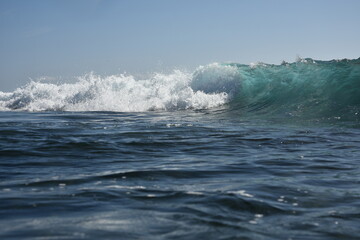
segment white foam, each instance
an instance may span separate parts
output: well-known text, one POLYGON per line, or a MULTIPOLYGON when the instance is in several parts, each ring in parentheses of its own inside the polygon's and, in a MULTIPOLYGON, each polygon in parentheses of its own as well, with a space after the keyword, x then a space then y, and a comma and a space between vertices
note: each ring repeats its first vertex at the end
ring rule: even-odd
POLYGON ((104 111, 137 112, 156 110, 204 109, 220 106, 228 101, 228 94, 224 92, 210 93, 205 93, 199 89, 195 91, 191 88, 192 74, 176 70, 170 74, 162 74, 158 73, 154 74, 148 79, 136 79, 131 75, 113 75, 104 77, 91 73, 79 78, 75 83, 63 83, 59 84, 39 82, 32 81, 28 84, 9 93, 0 92, 0 110, 5 111, 15 110, 36 111, 56 110, 65 111, 104 111))
POLYGON ((227 193, 231 193, 233 194, 242 196, 252 198, 255 196, 253 195, 248 193, 244 190, 239 190, 237 191, 230 191, 227 193))

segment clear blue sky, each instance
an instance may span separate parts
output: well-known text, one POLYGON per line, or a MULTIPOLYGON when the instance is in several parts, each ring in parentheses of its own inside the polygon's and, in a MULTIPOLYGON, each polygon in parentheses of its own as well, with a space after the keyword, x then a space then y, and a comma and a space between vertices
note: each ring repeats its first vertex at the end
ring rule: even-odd
POLYGON ((141 73, 179 68, 193 69, 197 66, 215 62, 232 61, 246 64, 259 61, 270 63, 279 63, 283 60, 294 61, 297 56, 321 59, 356 58, 360 57, 360 0, 303 0, 299 1, 281 0, 123 0, 0 0, 0 91, 10 91, 28 82, 30 77, 34 79, 43 76, 61 77, 64 79, 91 71, 101 74, 132 73, 141 73))

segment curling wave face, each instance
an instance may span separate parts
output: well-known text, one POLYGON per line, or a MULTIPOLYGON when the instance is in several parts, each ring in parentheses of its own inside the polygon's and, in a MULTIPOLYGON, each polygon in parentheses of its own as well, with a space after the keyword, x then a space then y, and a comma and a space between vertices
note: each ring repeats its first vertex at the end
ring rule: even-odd
POLYGON ((236 64, 229 64, 237 68, 242 79, 239 92, 236 97, 232 102, 232 107, 244 114, 268 115, 272 116, 279 115, 285 117, 296 117, 321 120, 325 119, 352 120, 359 122, 360 108, 360 58, 356 60, 347 60, 317 61, 310 59, 301 59, 294 63, 284 63, 280 65, 258 64, 249 66, 236 64))
POLYGON ((233 63, 216 63, 198 67, 194 73, 189 73, 177 70, 170 74, 156 74, 145 80, 136 79, 130 75, 115 75, 103 77, 92 74, 88 74, 80 78, 74 83, 59 84, 39 82, 32 82, 9 93, 0 92, 0 110, 5 111, 19 110, 28 111, 103 111, 136 112, 159 110, 208 109, 225 105, 225 111, 235 112, 242 116, 265 115, 297 116, 311 118, 315 117, 347 119, 359 121, 360 109, 360 58, 353 60, 343 60, 321 61, 309 59, 301 59, 293 63, 284 63, 277 65, 259 63, 250 65, 245 65, 233 63))

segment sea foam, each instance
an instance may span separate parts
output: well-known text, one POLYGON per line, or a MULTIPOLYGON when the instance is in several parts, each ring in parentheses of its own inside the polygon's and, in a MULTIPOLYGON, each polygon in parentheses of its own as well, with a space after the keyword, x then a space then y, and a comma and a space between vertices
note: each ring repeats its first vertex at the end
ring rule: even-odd
POLYGON ((206 93, 200 89, 195 90, 191 88, 192 74, 178 70, 174 70, 171 74, 164 74, 156 73, 147 79, 135 79, 135 76, 125 74, 106 76, 105 77, 91 73, 81 77, 74 83, 63 83, 57 84, 32 81, 26 85, 9 93, 0 92, 0 110, 5 111, 12 110, 35 111, 107 111, 130 112, 138 112, 156 110, 206 109, 222 105, 228 101, 228 96, 227 92, 206 93))

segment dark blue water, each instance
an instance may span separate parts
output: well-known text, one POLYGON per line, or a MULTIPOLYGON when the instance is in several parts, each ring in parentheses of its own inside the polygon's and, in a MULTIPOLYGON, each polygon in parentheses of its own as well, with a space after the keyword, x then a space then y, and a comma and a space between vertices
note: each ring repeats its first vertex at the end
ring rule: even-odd
POLYGON ((360 235, 360 129, 338 124, 320 124, 316 123, 292 124, 271 120, 258 120, 234 117, 234 113, 212 110, 186 110, 171 112, 118 113, 112 112, 44 112, 38 113, 16 112, 0 112, 0 239, 246 239, 358 239, 360 235))

